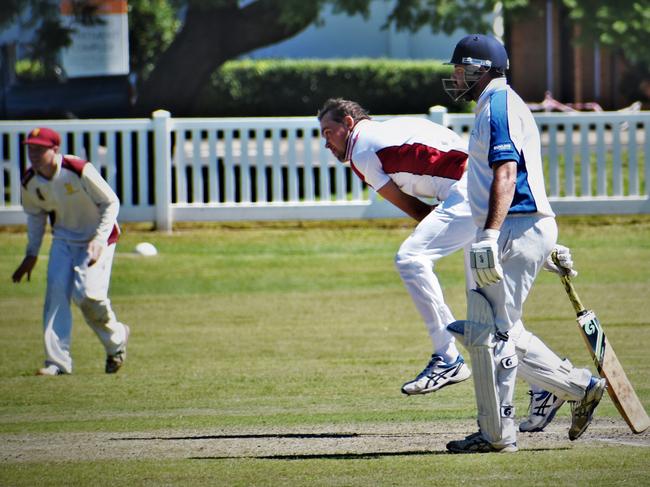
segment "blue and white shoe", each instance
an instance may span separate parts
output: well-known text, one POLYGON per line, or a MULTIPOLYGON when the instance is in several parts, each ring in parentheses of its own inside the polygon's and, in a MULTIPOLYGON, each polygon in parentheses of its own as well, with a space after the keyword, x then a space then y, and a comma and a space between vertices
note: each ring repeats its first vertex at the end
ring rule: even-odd
POLYGON ((540 432, 552 421, 558 411, 565 401, 548 391, 542 391, 536 392, 529 390, 528 394, 531 396, 529 408, 529 415, 527 419, 519 424, 519 430, 522 432, 540 432))
POLYGON ((606 379, 602 378, 592 377, 586 390, 584 398, 580 401, 571 403, 572 413, 572 423, 569 432, 569 439, 573 441, 579 438, 584 432, 592 421, 593 413, 600 401, 607 386, 606 379))
POLYGON ((413 380, 406 383, 401 387, 401 392, 407 395, 425 394, 436 391, 445 386, 461 382, 467 379, 471 376, 471 372, 469 368, 465 363, 462 355, 459 355, 455 362, 450 364, 445 362, 441 356, 433 354, 429 362, 422 372, 413 380))

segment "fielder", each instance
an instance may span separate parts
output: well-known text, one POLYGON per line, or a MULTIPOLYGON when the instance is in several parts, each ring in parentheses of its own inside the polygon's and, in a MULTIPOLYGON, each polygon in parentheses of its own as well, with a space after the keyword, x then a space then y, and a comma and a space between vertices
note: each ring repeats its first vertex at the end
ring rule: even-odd
POLYGON ((513 398, 516 374, 551 393, 562 401, 572 401, 572 422, 569 432, 570 440, 578 439, 589 425, 606 386, 606 380, 593 376, 588 369, 577 369, 567 360, 562 360, 534 335, 526 330, 522 322, 523 305, 539 271, 543 267, 556 243, 557 229, 554 215, 545 193, 539 132, 532 114, 523 101, 506 83, 505 72, 508 67, 507 54, 502 44, 492 37, 481 35, 468 35, 456 45, 450 64, 454 65, 453 79, 443 81, 445 90, 455 101, 463 98, 477 101, 475 122, 470 136, 468 168, 468 191, 472 215, 479 229, 470 250, 470 264, 478 289, 469 291, 467 320, 453 323, 448 328, 468 349, 473 364, 479 431, 461 440, 447 443, 448 450, 455 453, 517 452, 513 398))
POLYGON ((47 271, 47 287, 44 308, 44 330, 45 366, 37 371, 37 375, 50 376, 72 373, 70 349, 72 322, 70 303, 71 299, 78 305, 87 323, 96 333, 106 352, 105 373, 116 373, 124 363, 129 332, 129 327, 117 321, 108 298, 109 281, 116 243, 120 234, 116 219, 119 209, 119 200, 111 188, 91 164, 75 156, 59 154, 60 134, 48 128, 36 128, 29 133, 25 142, 31 164, 23 177, 21 191, 22 203, 28 222, 26 256, 11 277, 17 284, 26 273, 28 281, 36 263, 48 218, 51 224, 53 236, 47 271))

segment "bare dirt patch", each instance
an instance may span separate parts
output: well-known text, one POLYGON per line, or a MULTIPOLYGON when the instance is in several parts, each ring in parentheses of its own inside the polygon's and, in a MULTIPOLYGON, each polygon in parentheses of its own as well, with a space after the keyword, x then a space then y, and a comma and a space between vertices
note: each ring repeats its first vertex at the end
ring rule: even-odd
MULTIPOLYGON (((228 459, 245 458, 268 459, 345 458, 369 458, 387 456, 433 454, 444 454, 447 441, 461 438, 475 431, 475 421, 447 421, 426 423, 388 423, 309 426, 289 429, 259 428, 228 428, 193 430, 169 430, 140 432, 52 433, 6 434, 0 436, 0 461, 8 463, 146 459, 228 459)), ((536 451, 591 447, 622 446, 650 447, 650 436, 648 432, 638 435, 632 434, 623 421, 596 419, 582 438, 574 442, 569 441, 567 435, 569 424, 568 419, 558 419, 543 432, 519 435, 518 443, 521 450, 536 451)))

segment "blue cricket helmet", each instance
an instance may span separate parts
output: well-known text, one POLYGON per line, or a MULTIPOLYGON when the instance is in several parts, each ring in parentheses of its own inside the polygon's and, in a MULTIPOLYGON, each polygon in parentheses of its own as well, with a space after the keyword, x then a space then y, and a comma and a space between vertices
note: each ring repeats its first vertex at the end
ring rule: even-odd
POLYGON ((502 43, 493 37, 481 34, 472 34, 466 36, 459 41, 455 48, 450 62, 444 64, 459 65, 471 65, 493 69, 503 74, 509 67, 508 55, 502 43))

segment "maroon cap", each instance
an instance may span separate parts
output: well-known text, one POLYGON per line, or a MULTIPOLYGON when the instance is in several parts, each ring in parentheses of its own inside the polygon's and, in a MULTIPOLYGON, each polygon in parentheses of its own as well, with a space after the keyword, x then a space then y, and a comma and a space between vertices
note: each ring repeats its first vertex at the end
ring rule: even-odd
POLYGON ((55 131, 49 128, 43 127, 38 128, 34 128, 28 135, 27 139, 22 143, 26 144, 37 145, 41 146, 48 147, 60 146, 60 135, 55 131))

